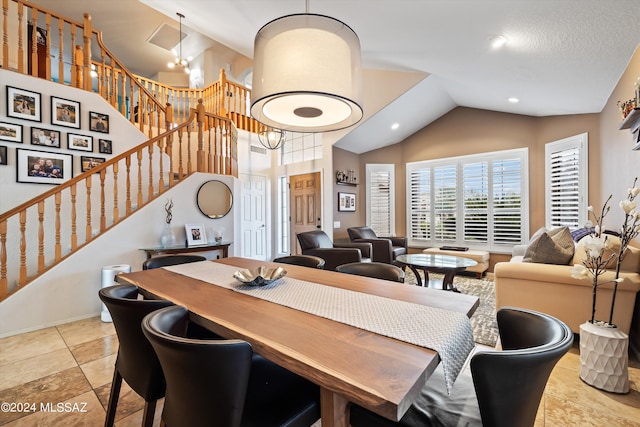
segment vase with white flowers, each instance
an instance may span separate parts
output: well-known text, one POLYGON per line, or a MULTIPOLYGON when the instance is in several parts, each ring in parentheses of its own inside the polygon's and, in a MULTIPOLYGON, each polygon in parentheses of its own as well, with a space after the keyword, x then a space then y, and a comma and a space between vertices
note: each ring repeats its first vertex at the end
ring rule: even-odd
POLYGON ((618 237, 605 233, 602 222, 610 210, 611 195, 606 201, 600 213, 596 214, 590 205, 589 214, 596 221, 592 233, 584 238, 583 245, 586 257, 582 263, 574 265, 571 271, 572 277, 580 279, 592 278, 592 305, 591 320, 580 326, 580 351, 581 365, 580 378, 589 384, 604 390, 619 393, 629 392, 628 369, 628 336, 613 324, 615 302, 618 286, 623 280, 620 276, 620 268, 628 245, 640 232, 640 213, 636 208, 636 198, 640 193, 640 188, 636 187, 637 178, 634 179, 633 185, 627 192, 627 197, 618 203, 625 216, 618 237), (598 287, 609 283, 613 284, 612 298, 609 317, 606 321, 596 319, 596 301, 598 287), (611 280, 603 281, 599 278, 615 265, 615 277, 611 280))

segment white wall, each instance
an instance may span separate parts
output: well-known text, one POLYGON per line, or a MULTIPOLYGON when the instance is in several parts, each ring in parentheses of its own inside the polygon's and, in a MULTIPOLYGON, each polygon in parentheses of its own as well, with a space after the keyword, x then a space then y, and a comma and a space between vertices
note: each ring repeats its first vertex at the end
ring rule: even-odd
MULTIPOLYGON (((85 247, 4 301, 0 302, 0 338, 71 321, 99 315, 101 307, 97 293, 101 286, 101 267, 122 264, 131 265, 132 271, 139 271, 146 257, 141 248, 159 247, 165 220, 164 204, 168 198, 172 198, 174 203, 172 223, 178 242, 186 240, 184 225, 188 223, 204 224, 208 236, 212 228, 225 227, 224 240, 233 241, 237 233, 235 226, 239 212, 236 195, 239 191, 238 181, 233 177, 199 173, 195 173, 137 212, 115 227, 98 237, 85 247), (230 213, 223 218, 213 220, 206 217, 197 209, 196 195, 200 185, 212 179, 219 180, 227 184, 234 194, 234 204, 230 213)), ((199 253, 215 259, 216 252, 199 253)), ((236 252, 233 245, 228 249, 231 256, 236 252)))

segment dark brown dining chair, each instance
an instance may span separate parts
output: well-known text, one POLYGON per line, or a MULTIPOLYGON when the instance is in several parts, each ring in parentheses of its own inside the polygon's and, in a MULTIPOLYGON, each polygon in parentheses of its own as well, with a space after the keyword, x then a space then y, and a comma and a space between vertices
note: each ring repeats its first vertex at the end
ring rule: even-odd
POLYGON ((176 255, 161 255, 150 258, 145 261, 142 266, 143 270, 146 270, 187 263, 203 261, 208 259, 204 256, 192 254, 178 254, 176 255))
POLYGON ((418 397, 399 422, 393 422, 357 405, 350 405, 350 422, 353 427, 432 426, 455 426, 530 427, 534 426, 536 415, 546 383, 556 363, 572 347, 573 333, 564 322, 546 314, 524 309, 505 307, 496 313, 503 351, 479 351, 472 356, 470 364, 471 374, 464 370, 454 384, 451 395, 447 395, 442 370, 438 368, 429 379, 418 397))
POLYGON ((375 262, 362 262, 358 263, 354 263, 344 264, 336 267, 336 271, 342 273, 364 276, 403 283, 405 278, 405 274, 403 269, 394 265, 390 264, 375 262))
POLYGON ((273 259, 273 262, 293 265, 297 265, 306 267, 322 269, 324 268, 325 262, 322 258, 316 256, 306 255, 291 255, 289 256, 285 256, 273 259))
POLYGON ((163 398, 165 394, 165 379, 159 362, 153 349, 143 334, 141 324, 143 317, 154 311, 174 304, 165 300, 151 300, 139 299, 139 289, 132 285, 113 285, 99 290, 99 297, 107 308, 112 318, 119 344, 105 421, 105 427, 113 427, 117 408, 121 386, 123 379, 145 402, 142 425, 146 427, 152 427, 157 400, 163 398))
POLYGON ((164 424, 169 427, 216 425, 230 427, 269 427, 274 426, 309 427, 320 418, 320 396, 319 387, 261 357, 255 357, 251 346, 248 342, 236 339, 230 340, 204 340, 185 338, 189 320, 187 308, 175 306, 152 313, 143 320, 142 329, 157 353, 167 381, 167 388, 162 417, 164 424))

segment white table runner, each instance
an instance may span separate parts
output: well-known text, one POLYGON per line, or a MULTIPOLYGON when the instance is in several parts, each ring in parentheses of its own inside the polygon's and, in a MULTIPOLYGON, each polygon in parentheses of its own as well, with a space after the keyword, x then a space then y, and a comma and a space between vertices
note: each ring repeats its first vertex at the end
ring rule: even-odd
POLYGON ((305 312, 353 326, 365 330, 437 351, 442 361, 448 393, 474 346, 472 327, 469 318, 461 313, 334 287, 287 277, 286 276, 270 285, 259 287, 244 285, 232 277, 238 267, 206 261, 166 267, 164 269, 183 275, 305 312))

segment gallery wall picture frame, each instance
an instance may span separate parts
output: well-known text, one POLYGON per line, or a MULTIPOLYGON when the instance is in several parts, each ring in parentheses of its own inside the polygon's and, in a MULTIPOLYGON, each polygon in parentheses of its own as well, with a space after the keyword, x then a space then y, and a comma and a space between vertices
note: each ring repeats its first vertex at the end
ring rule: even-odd
POLYGON ((106 161, 106 159, 105 158, 89 156, 81 156, 81 168, 82 172, 85 172, 90 170, 100 165, 106 161))
POLYGON ((98 141, 99 153, 106 154, 112 154, 112 140, 100 139, 98 141))
POLYGON ((10 86, 6 87, 7 116, 27 120, 39 122, 42 120, 41 115, 42 108, 41 103, 41 94, 36 92, 26 90, 10 86))
POLYGON ((23 126, 19 124, 8 123, 4 122, 0 122, 0 140, 5 141, 19 143, 23 143, 23 126))
POLYGON ((89 152, 93 152, 93 137, 91 136, 69 133, 68 132, 67 137, 68 143, 67 148, 71 150, 85 151, 89 152))
POLYGON ((53 96, 51 98, 51 124, 56 125, 80 129, 81 125, 81 104, 78 102, 53 96))
POLYGON ((4 146, 0 146, 0 165, 8 165, 8 147, 4 146))
POLYGON ((109 116, 105 114, 94 112, 89 112, 90 128, 91 131, 105 133, 109 133, 109 116))
POLYGON ((61 184, 69 180, 73 177, 73 156, 69 154, 49 152, 18 148, 16 158, 17 182, 22 183, 52 184, 57 185, 61 184))
POLYGON ((203 224, 186 224, 185 228, 187 239, 187 246, 199 246, 208 244, 204 226, 203 224))
POLYGON ((61 135, 60 131, 55 130, 32 127, 31 130, 31 145, 37 145, 50 147, 55 148, 61 148, 60 141, 61 135))
POLYGON ((345 212, 356 212, 356 194, 350 193, 338 192, 338 211, 345 212))

